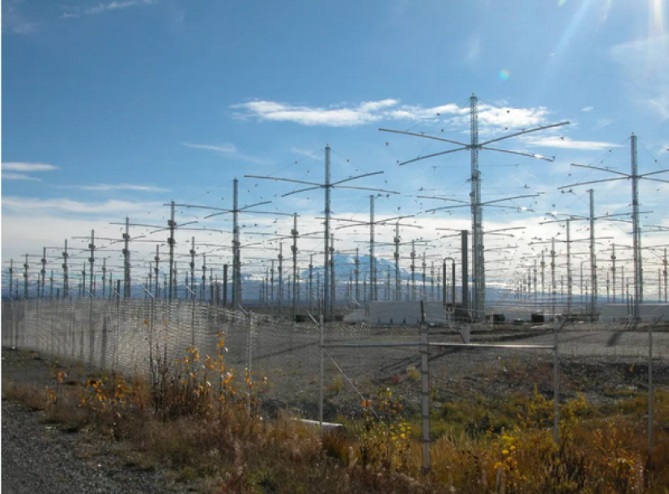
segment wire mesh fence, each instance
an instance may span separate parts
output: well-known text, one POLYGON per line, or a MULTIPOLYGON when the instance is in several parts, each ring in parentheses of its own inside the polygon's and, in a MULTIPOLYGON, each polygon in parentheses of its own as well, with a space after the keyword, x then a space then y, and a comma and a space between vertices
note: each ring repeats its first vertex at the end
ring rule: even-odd
MULTIPOLYGON (((402 386, 408 402, 420 403, 420 325, 382 326, 334 323, 321 326, 315 319, 300 324, 262 314, 229 309, 195 300, 161 300, 148 297, 143 299, 28 299, 2 302, 2 346, 39 351, 103 369, 148 377, 152 361, 172 362, 184 356, 188 346, 195 346, 202 355, 216 355, 220 338, 224 338, 226 364, 241 374, 248 369, 256 379, 268 378, 264 387, 265 399, 270 406, 294 409, 308 418, 317 418, 322 405, 326 421, 354 409, 360 402, 369 399, 380 388, 402 386)), ((524 326, 501 332, 491 324, 484 326, 442 326, 429 328, 430 394, 437 401, 446 400, 455 383, 461 385, 474 375, 546 362, 546 379, 532 375, 530 381, 543 383, 550 392, 553 356, 549 347, 557 342, 561 357, 612 358, 640 362, 648 356, 649 342, 648 326, 607 323, 563 326, 556 341, 552 325, 535 328, 524 326), (503 349, 457 347, 465 336, 475 343, 501 343, 512 341, 543 347, 531 352, 523 348, 503 349)), ((655 337, 654 358, 669 359, 668 336, 665 328, 655 337)))

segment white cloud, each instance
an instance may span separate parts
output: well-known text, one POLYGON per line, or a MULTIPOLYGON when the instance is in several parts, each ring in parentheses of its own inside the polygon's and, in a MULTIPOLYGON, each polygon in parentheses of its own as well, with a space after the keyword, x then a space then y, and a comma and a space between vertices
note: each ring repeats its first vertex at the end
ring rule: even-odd
POLYGON ((217 152, 225 154, 232 153, 236 152, 236 145, 227 143, 220 145, 195 144, 190 143, 184 143, 183 145, 190 148, 208 150, 217 152))
POLYGON ((184 146, 195 149, 200 149, 215 152, 219 154, 250 163, 264 165, 273 163, 273 161, 238 152, 237 147, 231 143, 227 143, 215 145, 187 143, 183 143, 184 146))
POLYGON ((533 108, 524 108, 496 107, 489 105, 479 105, 478 109, 479 113, 479 123, 483 125, 490 125, 495 127, 516 128, 521 128, 537 126, 547 121, 548 111, 545 107, 533 108))
POLYGON ((114 191, 123 190, 139 192, 166 192, 170 190, 154 186, 131 184, 95 184, 77 187, 82 190, 97 191, 114 191))
POLYGON ((73 200, 65 198, 45 199, 30 197, 8 196, 3 196, 2 200, 3 216, 4 221, 8 213, 27 213, 38 215, 52 216, 58 212, 90 215, 103 214, 107 216, 122 215, 126 215, 130 212, 144 211, 152 209, 158 209, 160 205, 116 200, 112 200, 101 202, 85 202, 73 200))
POLYGON ((2 179, 11 180, 18 180, 37 181, 41 181, 41 179, 22 173, 7 172, 3 172, 2 175, 2 179))
MULTIPOLYGON (((443 120, 446 125, 460 126, 468 123, 470 107, 461 107, 456 104, 451 103, 433 107, 424 107, 417 105, 400 105, 400 101, 393 99, 384 100, 363 102, 356 105, 335 105, 328 107, 313 107, 301 105, 295 105, 265 100, 257 100, 232 106, 236 118, 242 119, 253 118, 263 121, 291 122, 309 126, 351 127, 368 124, 384 120, 443 120)), ((536 108, 523 108, 497 107, 481 104, 479 108, 479 122, 484 126, 519 128, 534 126, 546 121, 548 110, 542 107, 536 108)))
POLYGON ((2 165, 2 171, 22 172, 27 173, 35 172, 50 171, 56 170, 59 168, 51 164, 43 163, 19 162, 3 162, 2 165))
POLYGON ((525 143, 530 146, 543 147, 549 147, 565 149, 586 150, 599 151, 608 149, 621 147, 621 145, 607 142, 599 141, 572 140, 571 138, 564 136, 550 136, 546 137, 528 138, 525 143))
POLYGON ((309 126, 315 126, 319 125, 336 127, 355 126, 373 122, 381 118, 377 112, 378 106, 370 105, 375 102, 364 103, 355 108, 327 108, 300 106, 262 100, 258 100, 232 106, 234 110, 243 110, 233 115, 238 118, 254 117, 260 120, 271 121, 287 121, 309 126))
POLYGON ((92 7, 89 7, 85 9, 80 9, 76 7, 67 7, 70 9, 63 13, 62 17, 66 19, 77 18, 87 15, 100 15, 109 12, 117 11, 145 5, 157 4, 159 0, 128 0, 120 1, 115 0, 105 3, 100 3, 92 7))

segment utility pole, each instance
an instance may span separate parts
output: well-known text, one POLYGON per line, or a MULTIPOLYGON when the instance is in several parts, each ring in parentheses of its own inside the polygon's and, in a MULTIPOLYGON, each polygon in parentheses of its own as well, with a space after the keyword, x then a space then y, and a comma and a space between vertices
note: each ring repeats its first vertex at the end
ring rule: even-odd
POLYGON ((474 94, 469 98, 470 128, 470 143, 420 133, 385 129, 379 129, 380 131, 389 132, 434 140, 457 145, 458 147, 444 151, 418 157, 398 164, 404 165, 421 160, 465 150, 470 150, 470 179, 471 183, 470 202, 472 221, 472 245, 473 281, 474 285, 472 307, 475 319, 480 320, 484 319, 485 305, 485 280, 482 205, 481 198, 481 186, 482 180, 479 165, 479 150, 488 150, 501 152, 540 159, 551 162, 555 159, 532 153, 527 153, 491 147, 490 144, 515 137, 568 124, 567 121, 515 132, 499 137, 480 142, 478 132, 478 98, 474 94))

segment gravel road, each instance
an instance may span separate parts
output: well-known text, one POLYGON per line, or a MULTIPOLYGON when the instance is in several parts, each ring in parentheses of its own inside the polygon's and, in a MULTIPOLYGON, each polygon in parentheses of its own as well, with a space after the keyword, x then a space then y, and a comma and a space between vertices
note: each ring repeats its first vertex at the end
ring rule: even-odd
POLYGON ((128 465, 118 456, 113 453, 114 443, 90 432, 66 432, 51 424, 45 423, 42 412, 30 410, 5 398, 6 382, 29 383, 36 386, 45 385, 49 382, 50 363, 31 353, 2 349, 2 374, 3 386, 2 409, 2 492, 10 494, 85 494, 100 493, 147 494, 192 492, 184 485, 171 483, 167 471, 141 469, 128 465))

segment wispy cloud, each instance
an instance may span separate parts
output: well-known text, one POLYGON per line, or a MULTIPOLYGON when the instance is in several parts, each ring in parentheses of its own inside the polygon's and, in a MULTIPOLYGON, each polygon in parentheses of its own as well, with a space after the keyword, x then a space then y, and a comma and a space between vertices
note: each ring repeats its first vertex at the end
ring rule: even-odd
POLYGON ((481 54, 481 37, 477 34, 470 36, 466 43, 464 50, 465 52, 465 60, 468 64, 472 64, 476 63, 479 59, 481 54))
POLYGON ((129 184, 120 183, 122 184, 98 184, 68 187, 66 188, 75 188, 80 190, 93 191, 122 191, 145 192, 166 192, 170 189, 147 185, 129 184))
POLYGON ((499 107, 483 104, 478 106, 479 118, 479 123, 483 125, 488 125, 500 128, 520 128, 536 126, 546 122, 549 113, 546 107, 528 108, 516 108, 505 106, 499 107))
POLYGON ((380 110, 397 105, 397 100, 386 100, 367 102, 351 107, 340 106, 326 107, 313 107, 287 104, 278 102, 263 100, 258 100, 231 106, 235 111, 234 116, 241 119, 254 118, 264 121, 278 121, 291 122, 309 126, 320 126, 343 127, 362 125, 380 120, 383 114, 380 110))
POLYGON ((59 168, 51 164, 43 163, 19 162, 6 162, 2 164, 2 180, 9 180, 41 181, 41 179, 30 174, 35 173, 53 171, 59 168))
POLYGON ((250 163, 264 165, 273 163, 273 161, 239 152, 234 144, 230 143, 217 144, 213 145, 209 144, 183 143, 184 146, 195 149, 199 149, 214 152, 220 155, 250 163))
POLYGON ((608 142, 598 141, 574 140, 565 136, 550 136, 546 137, 542 137, 530 138, 525 141, 528 146, 541 147, 547 147, 578 150, 589 151, 599 151, 608 149, 621 147, 622 145, 608 142))
POLYGON ((41 181, 41 179, 36 177, 31 176, 23 173, 7 172, 2 172, 2 180, 14 180, 37 181, 41 181))
POLYGON ((159 0, 131 0, 117 1, 116 0, 106 3, 100 3, 94 6, 83 9, 73 8, 67 11, 63 15, 64 18, 75 18, 88 15, 100 15, 105 13, 127 9, 140 6, 157 4, 159 0))
MULTIPOLYGON (((374 123, 384 120, 408 120, 412 121, 429 120, 442 120, 455 126, 462 125, 468 121, 469 109, 452 103, 433 107, 425 107, 417 105, 401 105, 397 99, 385 99, 376 101, 369 101, 351 105, 340 104, 327 107, 314 107, 263 100, 257 100, 232 106, 234 118, 243 119, 253 118, 261 121, 290 122, 308 126, 351 127, 374 123)), ((545 121, 548 115, 547 108, 526 108, 496 107, 489 105, 479 105, 479 122, 484 126, 516 128, 537 125, 545 121)))
POLYGON ((2 3, 2 29, 3 33, 10 33, 18 35, 25 35, 33 33, 37 30, 39 23, 26 17, 19 8, 20 1, 12 0, 7 0, 2 3))
POLYGON ((58 212, 91 215, 103 214, 107 216, 121 215, 125 215, 130 212, 145 211, 148 209, 158 209, 155 204, 131 202, 130 201, 112 200, 96 202, 88 202, 80 201, 64 198, 44 199, 33 197, 3 196, 2 200, 3 212, 3 216, 8 212, 37 214, 41 213, 51 216, 58 212))
POLYGON ((184 146, 196 149, 200 149, 212 151, 224 154, 235 153, 236 151, 236 146, 233 144, 211 145, 206 144, 202 144, 184 143, 184 146))
POLYGON ((9 171, 29 173, 34 172, 52 171, 58 169, 58 167, 54 165, 45 163, 19 162, 3 162, 2 165, 2 171, 9 171))

